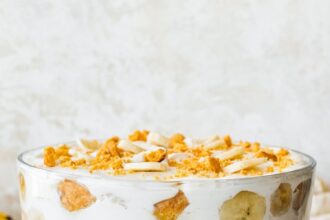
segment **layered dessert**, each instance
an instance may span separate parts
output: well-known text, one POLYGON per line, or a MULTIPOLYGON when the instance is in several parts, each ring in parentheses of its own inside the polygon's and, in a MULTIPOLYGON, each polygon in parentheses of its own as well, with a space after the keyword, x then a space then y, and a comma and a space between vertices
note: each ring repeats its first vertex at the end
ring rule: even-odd
POLYGON ((266 146, 256 142, 240 141, 233 141, 229 135, 220 136, 216 135, 205 138, 191 138, 179 133, 167 136, 158 133, 143 130, 136 131, 124 138, 114 136, 104 141, 80 139, 75 142, 41 148, 23 153, 18 158, 21 207, 23 220, 63 220, 70 219, 89 220, 94 218, 99 220, 106 219, 125 220, 130 219, 159 220, 212 219, 229 220, 296 219, 309 219, 311 192, 315 162, 310 156, 289 149, 266 146))

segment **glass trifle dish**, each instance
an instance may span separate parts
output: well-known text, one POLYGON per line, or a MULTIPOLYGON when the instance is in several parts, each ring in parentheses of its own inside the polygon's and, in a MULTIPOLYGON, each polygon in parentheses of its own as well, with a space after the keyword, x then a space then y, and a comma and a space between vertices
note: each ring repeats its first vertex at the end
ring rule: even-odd
POLYGON ((110 219, 119 220, 141 219, 146 220, 216 220, 220 220, 309 219, 309 214, 315 165, 315 161, 310 157, 302 153, 284 148, 266 146, 262 144, 245 141, 233 141, 229 135, 220 136, 216 135, 206 138, 190 138, 178 133, 170 136, 144 130, 138 130, 124 138, 112 137, 104 141, 81 139, 74 142, 40 148, 22 153, 18 159, 18 170, 22 216, 22 220, 68 220, 72 219, 83 220, 106 220, 110 219))

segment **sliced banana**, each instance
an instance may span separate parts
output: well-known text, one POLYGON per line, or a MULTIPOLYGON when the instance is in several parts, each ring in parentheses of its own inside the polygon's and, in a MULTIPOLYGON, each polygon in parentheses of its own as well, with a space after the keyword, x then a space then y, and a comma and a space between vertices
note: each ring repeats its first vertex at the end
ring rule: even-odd
POLYGON ((179 162, 186 159, 190 157, 193 157, 193 155, 189 153, 170 153, 172 154, 168 154, 168 159, 170 160, 174 160, 178 162, 179 162))
POLYGON ((244 152, 244 148, 242 147, 233 147, 233 148, 227 151, 216 151, 213 153, 213 157, 217 158, 221 160, 225 160, 234 158, 235 157, 243 154, 244 152))
POLYGON ((206 139, 205 140, 203 143, 204 147, 208 149, 217 147, 221 146, 226 148, 231 146, 232 145, 232 141, 229 135, 227 135, 222 138, 219 136, 217 134, 206 139))
POLYGON ((156 162, 142 162, 138 163, 128 163, 124 164, 124 168, 125 170, 138 171, 166 171, 166 165, 162 163, 156 162))
POLYGON ((234 173, 241 170, 248 168, 254 167, 264 163, 268 160, 265 158, 254 158, 256 159, 251 159, 239 161, 225 167, 224 170, 225 172, 231 174, 229 173, 234 173))
POLYGON ((166 149, 161 147, 157 147, 150 150, 143 151, 134 155, 133 156, 130 160, 132 161, 130 162, 159 162, 165 159, 166 155, 166 149))
POLYGON ((123 150, 132 152, 134 153, 138 153, 143 151, 144 149, 138 146, 127 140, 120 140, 117 146, 119 148, 123 150))
POLYGON ((231 199, 224 202, 220 209, 219 214, 221 220, 261 220, 264 218, 266 210, 266 205, 265 198, 253 192, 247 191, 241 191, 231 199))
POLYGON ((314 194, 317 194, 329 191, 329 187, 327 185, 323 180, 318 177, 316 177, 314 183, 314 194))
POLYGON ((161 148, 161 147, 154 145, 152 145, 152 144, 141 141, 137 141, 133 142, 133 144, 145 150, 156 150, 160 148, 161 148))
POLYGON ((166 137, 158 133, 152 132, 150 132, 147 137, 147 141, 148 143, 153 144, 159 146, 167 147, 169 143, 169 139, 166 137))
POLYGON ((145 162, 145 159, 144 159, 146 152, 144 151, 139 153, 138 153, 134 155, 133 156, 130 160, 134 163, 145 162))
POLYGON ((186 145, 187 146, 191 148, 195 148, 200 146, 203 145, 204 141, 203 139, 193 138, 195 139, 191 138, 187 138, 187 136, 184 140, 184 142, 186 145))
POLYGON ((73 157, 71 158, 82 159, 90 159, 91 157, 92 156, 85 153, 81 151, 83 150, 76 148, 72 148, 69 150, 69 154, 73 157))
POLYGON ((313 202, 311 208, 311 215, 313 216, 318 215, 322 215, 328 213, 330 213, 330 192, 326 192, 328 193, 324 193, 318 194, 313 196, 313 202))
POLYGON ((218 140, 222 140, 221 139, 219 135, 213 135, 209 137, 204 139, 203 142, 203 144, 211 143, 218 140))
POLYGON ((77 143, 79 147, 91 150, 96 150, 98 149, 103 145, 100 143, 96 140, 89 140, 81 138, 79 139, 77 139, 77 143))
POLYGON ((275 216, 280 216, 288 212, 289 208, 291 204, 292 198, 292 192, 291 185, 288 183, 281 183, 277 189, 271 196, 271 206, 270 210, 274 217, 275 216))
POLYGON ((302 207, 306 207, 308 198, 310 195, 312 181, 311 179, 307 179, 299 184, 295 189, 293 193, 293 202, 292 207, 297 213, 302 207))
POLYGON ((204 147, 205 148, 210 149, 208 148, 212 148, 222 145, 223 145, 226 143, 217 135, 215 135, 205 139, 202 143, 204 147))
POLYGON ((204 144, 204 147, 207 149, 214 148, 220 146, 224 146, 225 144, 226 143, 222 140, 215 140, 215 141, 204 144))

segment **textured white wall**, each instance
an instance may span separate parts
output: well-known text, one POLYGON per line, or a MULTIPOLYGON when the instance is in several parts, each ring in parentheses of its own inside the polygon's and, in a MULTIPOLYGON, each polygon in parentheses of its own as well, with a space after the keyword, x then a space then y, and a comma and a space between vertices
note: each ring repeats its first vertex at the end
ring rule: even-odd
POLYGON ((330 1, 286 0, 237 0, 178 1, 174 0, 114 0, 110 1, 48 0, 34 0, 26 1, 0 0, 0 193, 0 209, 15 210, 17 206, 13 196, 15 175, 14 160, 16 152, 40 145, 70 140, 77 136, 105 137, 114 134, 125 134, 136 128, 144 128, 166 132, 179 131, 194 135, 200 135, 229 133, 237 138, 257 140, 278 145, 285 145, 310 153, 318 160, 320 173, 326 176, 329 165, 330 99, 330 1))

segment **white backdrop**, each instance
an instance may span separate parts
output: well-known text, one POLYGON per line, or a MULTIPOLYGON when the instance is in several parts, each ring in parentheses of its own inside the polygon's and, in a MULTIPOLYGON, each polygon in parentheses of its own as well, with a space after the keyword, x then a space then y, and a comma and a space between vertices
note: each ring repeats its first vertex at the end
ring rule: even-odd
POLYGON ((286 0, 237 0, 190 0, 186 1, 168 0, 114 0, 108 1, 52 0, 34 0, 26 1, 0 0, 0 209, 15 212, 17 207, 14 182, 16 178, 14 158, 17 152, 36 146, 73 139, 77 136, 105 137, 114 134, 125 134, 137 128, 142 128, 170 133, 178 131, 199 136, 217 133, 221 134, 230 133, 237 139, 259 140, 265 143, 287 146, 307 152, 317 159, 319 173, 330 181, 330 175, 326 176, 329 167, 330 95, 330 1, 286 0))

